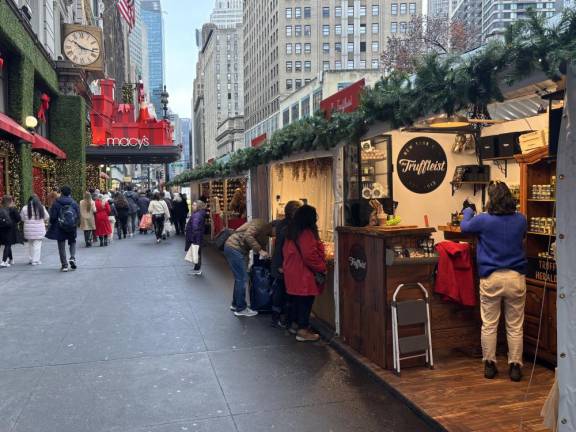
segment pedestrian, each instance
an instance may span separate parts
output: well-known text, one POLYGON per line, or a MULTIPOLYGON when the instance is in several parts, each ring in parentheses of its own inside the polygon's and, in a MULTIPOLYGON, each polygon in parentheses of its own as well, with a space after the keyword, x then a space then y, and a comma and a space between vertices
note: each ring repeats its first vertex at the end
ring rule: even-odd
POLYGON ((283 248, 287 229, 292 220, 295 213, 302 204, 298 201, 290 201, 285 205, 284 212, 284 219, 279 220, 274 224, 275 234, 275 240, 270 269, 273 277, 272 316, 272 326, 276 327, 285 328, 290 326, 291 315, 289 311, 291 300, 287 295, 284 281, 283 266, 283 248))
POLYGON ((317 222, 317 213, 315 207, 308 205, 304 205, 297 210, 286 232, 286 238, 283 248, 283 272, 287 293, 292 296, 292 321, 298 328, 291 327, 291 331, 296 333, 296 340, 302 342, 313 342, 319 340, 319 335, 310 330, 309 325, 310 315, 315 298, 323 291, 327 269, 324 246, 319 237, 317 222))
POLYGON ((268 254, 265 249, 273 232, 272 224, 263 221, 259 219, 255 219, 246 223, 237 229, 227 240, 224 247, 224 254, 231 270, 234 276, 234 290, 231 308, 236 316, 240 316, 251 317, 259 314, 247 306, 246 299, 246 288, 248 280, 247 263, 250 250, 255 254, 259 254, 261 258, 266 258, 268 254))
POLYGON ((29 199, 27 205, 23 207, 20 213, 21 219, 23 222, 23 229, 24 237, 27 241, 28 247, 29 263, 34 266, 41 265, 41 253, 42 241, 46 233, 46 225, 49 220, 49 214, 47 210, 42 204, 36 195, 32 195, 29 199))
POLYGON ((127 201, 129 207, 128 220, 128 232, 130 237, 134 237, 133 236, 136 231, 136 228, 139 223, 138 212, 139 208, 138 201, 139 197, 137 193, 132 189, 134 188, 130 185, 126 187, 126 191, 124 195, 127 201))
POLYGON ((48 194, 46 198, 46 207, 49 211, 52 206, 55 200, 60 196, 59 191, 57 188, 53 188, 48 194))
POLYGON ((198 261, 194 266, 192 274, 197 275, 201 275, 201 254, 205 230, 206 204, 201 201, 195 201, 192 205, 192 214, 185 228, 186 242, 185 250, 187 251, 193 245, 198 245, 198 261))
POLYGON ((0 265, 3 268, 11 266, 14 262, 12 251, 12 246, 18 242, 18 224, 21 220, 20 214, 16 208, 15 203, 12 197, 8 195, 5 195, 0 202, 0 245, 4 246, 2 261, 0 265))
POLYGON ((76 270, 77 264, 75 255, 76 251, 76 244, 77 230, 80 218, 80 210, 78 205, 75 200, 71 197, 71 189, 67 186, 63 186, 60 190, 60 197, 57 198, 50 209, 50 216, 49 227, 46 236, 49 239, 56 240, 58 244, 58 248, 61 265, 61 272, 68 272, 69 269, 76 270), (66 241, 68 244, 70 256, 68 260, 66 254, 66 241))
POLYGON ((111 245, 114 239, 114 235, 118 219, 118 214, 114 200, 110 199, 107 199, 107 201, 110 206, 110 213, 108 217, 108 219, 110 223, 111 228, 111 232, 109 236, 108 237, 108 243, 111 245))
POLYGON ((117 214, 117 234, 119 240, 126 237, 129 232, 129 223, 131 212, 130 206, 126 197, 123 194, 119 193, 115 196, 114 202, 114 206, 116 210, 117 214))
POLYGON ((186 220, 188 216, 189 210, 188 205, 187 198, 185 194, 176 193, 173 200, 173 215, 176 235, 184 235, 185 233, 186 220))
POLYGON ((95 233, 99 240, 100 247, 108 246, 109 242, 109 236, 113 233, 111 224, 109 218, 110 213, 111 215, 111 208, 109 202, 107 202, 101 193, 96 200, 95 205, 96 206, 95 221, 96 228, 95 233))
POLYGON ((169 217, 165 220, 164 225, 164 231, 163 235, 165 239, 165 237, 169 237, 174 223, 174 210, 172 196, 169 191, 163 191, 163 199, 166 204, 169 211, 169 217))
MULTIPOLYGON (((138 200, 139 212, 138 210, 139 218, 138 223, 140 224, 141 221, 143 216, 148 213, 148 209, 150 202, 150 200, 145 192, 141 192, 139 195, 138 200)), ((147 230, 144 230, 140 228, 140 234, 147 234, 147 230)))
POLYGON ((84 234, 85 244, 87 248, 92 246, 93 239, 95 227, 95 220, 94 216, 96 212, 96 208, 95 203, 90 192, 86 192, 84 195, 84 199, 80 201, 80 228, 84 234))
POLYGON ((461 223, 462 232, 478 235, 477 256, 478 272, 480 279, 481 316, 482 320, 481 341, 485 369, 484 374, 486 379, 493 379, 497 375, 496 358, 497 336, 502 303, 504 303, 508 351, 509 376, 511 380, 517 382, 522 379, 523 337, 524 312, 526 297, 526 282, 525 278, 527 261, 524 244, 527 228, 526 217, 517 211, 516 203, 507 185, 503 182, 492 182, 488 188, 487 212, 475 216, 473 208, 467 208, 463 211, 464 219, 461 223))
POLYGON ((170 214, 168 207, 166 203, 159 192, 156 192, 154 195, 152 200, 149 205, 148 212, 152 215, 152 219, 156 237, 156 242, 160 243, 161 239, 165 239, 165 236, 163 234, 165 221, 169 220, 170 214))

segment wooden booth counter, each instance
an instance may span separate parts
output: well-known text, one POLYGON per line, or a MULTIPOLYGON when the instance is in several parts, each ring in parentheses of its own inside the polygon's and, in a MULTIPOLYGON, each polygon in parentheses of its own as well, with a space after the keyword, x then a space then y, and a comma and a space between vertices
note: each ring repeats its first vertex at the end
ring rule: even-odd
MULTIPOLYGON (((435 228, 398 227, 391 229, 372 227, 359 228, 353 227, 337 227, 338 239, 340 282, 340 332, 342 341, 353 349, 379 366, 388 369, 392 368, 391 300, 398 285, 404 283, 422 283, 431 297, 431 320, 433 348, 435 355, 440 351, 462 350, 466 352, 477 351, 480 344, 479 336, 480 332, 476 308, 466 308, 444 301, 433 293, 433 277, 438 257, 408 258, 391 258, 394 247, 417 249, 420 242, 430 238, 435 228)), ((417 295, 417 290, 407 289, 398 300, 402 300, 417 295)))

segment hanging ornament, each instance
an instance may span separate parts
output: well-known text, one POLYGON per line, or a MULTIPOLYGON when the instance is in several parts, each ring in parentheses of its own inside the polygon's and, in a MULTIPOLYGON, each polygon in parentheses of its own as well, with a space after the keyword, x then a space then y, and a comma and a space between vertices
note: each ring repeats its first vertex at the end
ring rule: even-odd
POLYGON ((50 98, 47 93, 42 93, 40 97, 41 103, 37 115, 38 120, 45 122, 46 122, 46 112, 48 111, 50 102, 50 98))

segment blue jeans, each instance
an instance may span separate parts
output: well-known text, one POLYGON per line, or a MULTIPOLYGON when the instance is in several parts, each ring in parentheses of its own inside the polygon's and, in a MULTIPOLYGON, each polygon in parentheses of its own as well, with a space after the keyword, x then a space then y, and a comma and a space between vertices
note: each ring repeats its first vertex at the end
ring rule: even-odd
POLYGON ((224 254, 233 273, 235 281, 234 282, 234 289, 232 305, 239 312, 247 308, 246 297, 246 288, 248 280, 247 266, 244 254, 236 249, 225 246, 224 250, 224 254))

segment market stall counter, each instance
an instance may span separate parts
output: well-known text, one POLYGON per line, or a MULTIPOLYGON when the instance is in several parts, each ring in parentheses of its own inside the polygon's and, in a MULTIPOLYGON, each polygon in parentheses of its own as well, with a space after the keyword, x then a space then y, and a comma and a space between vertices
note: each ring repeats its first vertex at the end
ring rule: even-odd
MULTIPOLYGON (((434 353, 454 351, 475 352, 479 345, 480 320, 477 308, 463 307, 457 304, 445 301, 439 296, 433 295, 433 278, 438 259, 431 236, 436 230, 432 228, 404 227, 399 226, 394 228, 374 227, 337 227, 338 237, 340 280, 340 332, 342 341, 363 356, 385 369, 392 369, 392 342, 391 303, 394 292, 399 285, 421 283, 430 295, 432 342, 434 353)), ((409 289, 403 292, 401 300, 416 298, 419 292, 409 289)), ((422 333, 421 328, 405 328, 402 337, 422 333)))

